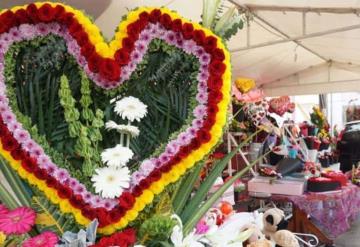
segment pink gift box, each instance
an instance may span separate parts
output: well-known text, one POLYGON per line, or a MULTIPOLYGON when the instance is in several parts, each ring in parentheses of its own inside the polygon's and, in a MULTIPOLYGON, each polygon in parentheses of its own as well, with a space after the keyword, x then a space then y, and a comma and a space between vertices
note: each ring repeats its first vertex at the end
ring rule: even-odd
POLYGON ((302 195, 304 192, 305 185, 305 181, 301 180, 289 180, 285 179, 277 180, 270 181, 270 178, 264 177, 255 177, 248 182, 248 191, 250 192, 265 193, 273 194, 290 195, 302 195))

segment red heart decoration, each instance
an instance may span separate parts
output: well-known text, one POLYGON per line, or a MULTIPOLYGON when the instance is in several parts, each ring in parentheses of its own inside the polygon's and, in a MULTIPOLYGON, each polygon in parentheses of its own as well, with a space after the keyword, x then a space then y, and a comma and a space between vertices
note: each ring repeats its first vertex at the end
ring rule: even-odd
MULTIPOLYGON (((0 134, 1 141, 0 153, 21 176, 45 194, 52 203, 59 204, 61 211, 73 214, 78 223, 86 225, 94 218, 98 218, 100 222, 100 233, 109 234, 122 228, 135 219, 140 211, 153 200, 154 195, 158 194, 169 184, 174 182, 198 161, 208 154, 221 138, 223 126, 225 125, 227 108, 230 101, 231 72, 230 57, 221 39, 208 30, 183 18, 175 13, 163 8, 140 8, 129 13, 126 20, 121 23, 113 41, 107 46, 97 27, 81 12, 63 4, 61 3, 37 3, 2 11, 0 15, 0 134), (191 137, 183 141, 180 133, 176 141, 182 140, 172 157, 158 156, 158 167, 150 172, 146 177, 121 195, 114 205, 102 206, 95 206, 88 200, 93 196, 74 189, 80 183, 71 177, 63 181, 59 174, 60 170, 43 151, 40 145, 29 138, 29 134, 17 121, 11 110, 6 94, 6 87, 4 83, 4 61, 4 55, 14 42, 32 39, 49 34, 53 34, 63 37, 67 44, 69 53, 73 55, 89 77, 99 86, 105 89, 118 87, 130 76, 146 51, 146 43, 155 38, 161 39, 197 57, 205 73, 199 75, 198 92, 197 96, 199 104, 205 106, 205 115, 196 127, 194 122, 191 137)), ((99 198, 99 202, 105 205, 106 200, 99 198)))

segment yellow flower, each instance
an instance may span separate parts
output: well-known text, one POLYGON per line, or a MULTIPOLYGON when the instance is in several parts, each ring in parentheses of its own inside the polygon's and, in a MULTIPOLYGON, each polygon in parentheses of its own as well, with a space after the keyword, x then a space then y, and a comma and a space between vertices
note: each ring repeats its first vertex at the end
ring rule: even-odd
POLYGON ((139 199, 142 200, 145 204, 149 204, 153 199, 154 198, 154 194, 149 190, 144 190, 142 194, 139 199))
POLYGON ((0 246, 1 246, 5 243, 6 237, 6 235, 2 232, 0 232, 0 246))
POLYGON ((138 212, 134 210, 129 210, 126 214, 126 216, 125 216, 129 221, 133 221, 138 215, 138 212))
POLYGON ((235 80, 235 84, 237 88, 240 92, 245 93, 246 93, 255 87, 255 81, 253 79, 245 78, 238 78, 235 80))

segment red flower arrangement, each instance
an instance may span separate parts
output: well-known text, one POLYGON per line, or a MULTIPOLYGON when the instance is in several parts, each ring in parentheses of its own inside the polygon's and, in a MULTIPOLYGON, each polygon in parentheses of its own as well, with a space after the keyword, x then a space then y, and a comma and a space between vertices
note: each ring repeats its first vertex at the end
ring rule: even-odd
POLYGON ((126 247, 130 246, 134 244, 136 240, 136 235, 135 230, 130 228, 120 232, 114 234, 109 237, 105 237, 101 238, 99 242, 94 245, 89 246, 91 247, 104 247, 115 246, 126 247))

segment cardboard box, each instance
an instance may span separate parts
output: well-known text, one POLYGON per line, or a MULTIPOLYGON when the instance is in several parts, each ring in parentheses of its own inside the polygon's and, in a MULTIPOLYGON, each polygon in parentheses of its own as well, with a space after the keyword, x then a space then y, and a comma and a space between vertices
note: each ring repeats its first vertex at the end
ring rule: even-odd
POLYGON ((265 193, 273 194, 290 195, 301 195, 304 193, 305 187, 305 180, 301 179, 288 179, 284 178, 282 179, 272 180, 271 178, 258 176, 259 177, 255 177, 248 182, 248 191, 250 192, 265 193))

